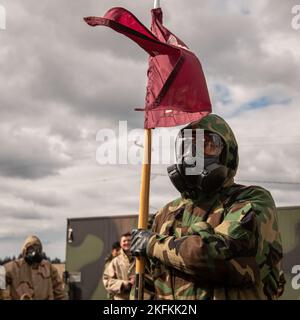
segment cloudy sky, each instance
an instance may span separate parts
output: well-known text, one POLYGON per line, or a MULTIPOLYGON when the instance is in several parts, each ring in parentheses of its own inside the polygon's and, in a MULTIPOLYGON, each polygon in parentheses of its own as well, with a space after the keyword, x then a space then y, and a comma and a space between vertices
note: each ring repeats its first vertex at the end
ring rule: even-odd
MULTIPOLYGON (((6 8, 6 30, 0 30, 0 257, 19 253, 20 246, 27 234, 34 233, 41 237, 48 256, 65 258, 66 218, 128 214, 134 214, 138 211, 140 172, 140 164, 116 165, 100 165, 96 160, 96 153, 102 142, 95 140, 100 129, 112 129, 118 134, 119 121, 127 121, 128 130, 141 129, 143 125, 143 114, 133 109, 144 105, 147 64, 147 56, 141 49, 124 37, 106 28, 91 28, 83 22, 82 17, 91 15, 102 16, 110 7, 121 6, 133 12, 144 24, 149 25, 153 1, 119 0, 0 0, 0 5, 6 8)), ((291 0, 188 0, 162 0, 165 25, 183 40, 200 58, 205 72, 214 112, 225 118, 234 130, 240 147, 240 168, 236 182, 262 185, 270 190, 278 206, 300 205, 300 172, 299 168, 300 150, 300 96, 299 92, 300 74, 300 31, 292 28, 292 7, 298 2, 291 0)), ((178 195, 165 174, 166 165, 154 165, 151 183, 151 212, 178 195)), ((139 144, 129 143, 132 152, 139 155, 142 149, 139 144)), ((155 130, 155 135, 159 135, 160 130, 155 130)), ((156 146, 154 152, 160 152, 156 146)))

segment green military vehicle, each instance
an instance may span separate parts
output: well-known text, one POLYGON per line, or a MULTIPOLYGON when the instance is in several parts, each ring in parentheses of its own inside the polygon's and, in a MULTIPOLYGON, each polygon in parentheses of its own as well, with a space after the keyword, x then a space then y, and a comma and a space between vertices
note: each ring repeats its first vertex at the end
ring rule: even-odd
POLYGON ((69 294, 69 299, 82 300, 103 300, 108 298, 102 282, 102 276, 105 259, 111 252, 111 247, 114 242, 119 240, 121 235, 136 228, 138 219, 137 215, 129 216, 118 216, 68 219, 67 224, 66 254, 65 277, 65 281, 69 294))
MULTIPOLYGON (((112 244, 119 239, 120 235, 136 227, 137 225, 137 215, 131 215, 129 216, 118 216, 68 219, 67 224, 66 268, 65 279, 69 293, 69 298, 77 300, 102 300, 107 299, 107 294, 103 286, 102 279, 102 273, 106 256, 110 254, 112 244)), ((279 224, 282 236, 284 255, 284 269, 286 281, 285 293, 281 299, 300 299, 300 207, 282 207, 278 209, 279 224)))

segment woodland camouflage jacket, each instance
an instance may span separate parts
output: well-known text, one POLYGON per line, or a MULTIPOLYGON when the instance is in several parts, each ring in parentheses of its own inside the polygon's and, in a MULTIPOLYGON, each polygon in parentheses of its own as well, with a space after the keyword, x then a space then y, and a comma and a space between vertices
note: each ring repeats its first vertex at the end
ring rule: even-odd
POLYGON ((282 252, 281 237, 278 229, 277 214, 274 202, 270 193, 261 187, 236 185, 233 180, 238 166, 238 147, 232 131, 225 121, 219 117, 211 114, 187 127, 198 128, 217 133, 222 137, 226 144, 225 151, 222 156, 222 162, 229 168, 228 178, 219 192, 209 196, 200 193, 195 199, 188 198, 184 195, 180 198, 166 205, 155 216, 151 230, 157 234, 152 236, 148 245, 149 265, 149 272, 155 288, 155 299, 275 299, 282 293, 284 280, 281 268, 282 252))

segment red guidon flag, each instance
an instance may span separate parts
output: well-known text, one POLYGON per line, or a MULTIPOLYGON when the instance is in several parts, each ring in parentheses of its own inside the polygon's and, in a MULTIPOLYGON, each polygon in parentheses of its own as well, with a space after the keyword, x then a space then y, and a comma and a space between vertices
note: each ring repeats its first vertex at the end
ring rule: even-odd
POLYGON ((152 10, 152 20, 151 31, 144 26, 132 13, 123 8, 112 8, 102 17, 88 17, 84 19, 90 26, 107 26, 126 36, 135 42, 146 51, 150 54, 149 62, 147 90, 146 95, 145 108, 136 110, 145 111, 145 128, 168 127, 182 125, 199 119, 211 112, 211 105, 205 78, 200 62, 193 52, 191 52, 185 44, 167 29, 162 24, 163 17, 161 8, 152 10))

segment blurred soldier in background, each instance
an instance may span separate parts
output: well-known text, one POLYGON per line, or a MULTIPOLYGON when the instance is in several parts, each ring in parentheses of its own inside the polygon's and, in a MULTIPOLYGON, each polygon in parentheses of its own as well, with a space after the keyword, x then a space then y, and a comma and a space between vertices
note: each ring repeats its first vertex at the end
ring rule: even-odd
POLYGON ((121 242, 118 241, 114 242, 111 249, 111 253, 105 258, 105 262, 104 269, 104 271, 112 260, 114 258, 120 254, 121 246, 120 248, 120 243, 121 242))
POLYGON ((238 147, 232 130, 224 120, 216 115, 211 114, 189 125, 180 131, 176 141, 176 164, 168 168, 169 177, 182 196, 159 210, 154 219, 151 230, 133 230, 132 241, 131 251, 134 256, 147 256, 149 272, 154 283, 156 299, 193 299, 197 300, 212 299, 276 299, 283 293, 284 283, 282 267, 282 247, 275 204, 270 193, 263 188, 256 186, 244 186, 233 183, 238 166, 238 147), (200 151, 204 164, 194 175, 188 174, 188 169, 194 169, 196 153, 200 151), (190 129, 190 136, 185 135, 184 129, 190 129), (197 128, 203 133, 200 141, 197 128), (202 142, 202 148, 196 148, 198 142, 202 142))
POLYGON ((5 269, 1 264, 0 267, 0 300, 6 299, 7 297, 5 295, 6 291, 5 293, 6 285, 6 273, 5 269))
POLYGON ((9 298, 15 300, 62 300, 66 298, 66 296, 63 288, 63 284, 56 268, 48 261, 44 259, 45 256, 42 250, 42 244, 38 237, 34 236, 29 236, 25 241, 22 250, 22 256, 19 260, 12 261, 4 265, 6 272, 6 293, 9 298))
POLYGON ((130 253, 131 235, 129 232, 122 235, 120 239, 120 245, 121 247, 120 254, 114 258, 112 260, 104 271, 103 278, 103 282, 104 286, 108 293, 112 295, 114 300, 129 300, 130 292, 131 288, 134 283, 134 276, 130 276, 134 260, 130 253))
MULTIPOLYGON (((107 256, 105 260, 105 264, 103 270, 103 275, 102 279, 103 283, 107 283, 108 278, 107 275, 107 268, 110 263, 113 259, 114 258, 120 254, 121 246, 120 248, 120 243, 121 242, 117 241, 115 242, 114 242, 111 249, 111 253, 107 256)), ((113 299, 113 294, 109 293, 108 292, 107 298, 111 300, 113 299)))

